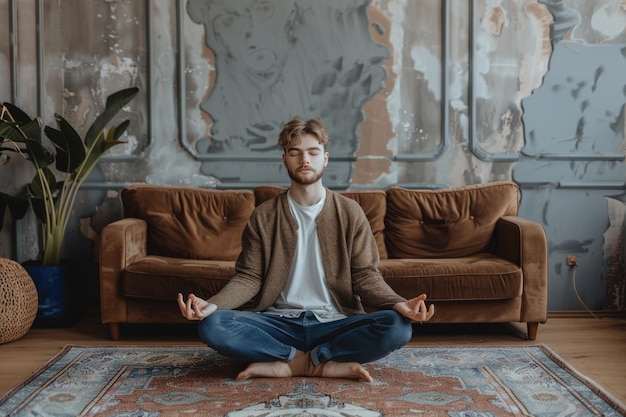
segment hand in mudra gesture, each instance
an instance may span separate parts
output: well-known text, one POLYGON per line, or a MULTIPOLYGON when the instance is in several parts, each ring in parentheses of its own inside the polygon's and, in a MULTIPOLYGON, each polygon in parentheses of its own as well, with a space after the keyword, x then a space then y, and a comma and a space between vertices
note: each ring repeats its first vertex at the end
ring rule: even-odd
POLYGON ((178 295, 178 305, 182 315, 189 320, 194 320, 198 321, 205 318, 214 312, 217 308, 216 304, 208 303, 207 301, 195 296, 193 293, 189 295, 186 301, 184 300, 183 296, 180 292, 178 295))
POLYGON ((432 304, 427 308, 425 301, 427 297, 424 293, 417 297, 407 300, 408 301, 398 303, 394 305, 394 310, 413 322, 422 322, 430 320, 434 314, 435 310, 432 304))

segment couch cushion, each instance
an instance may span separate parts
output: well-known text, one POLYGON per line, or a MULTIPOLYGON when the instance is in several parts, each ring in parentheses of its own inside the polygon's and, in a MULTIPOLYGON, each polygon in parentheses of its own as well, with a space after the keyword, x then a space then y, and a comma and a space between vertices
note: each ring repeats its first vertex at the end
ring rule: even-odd
POLYGON ((267 185, 257 186, 254 190, 255 199, 255 203, 257 206, 264 202, 281 194, 285 193, 288 189, 287 187, 267 185))
POLYGON ((480 253, 488 249, 497 220, 502 216, 517 215, 519 204, 518 186, 514 182, 504 181, 442 190, 410 190, 398 187, 387 189, 387 214, 385 220, 385 228, 386 245, 389 258, 425 258, 462 257, 480 253))
POLYGON ((148 254, 194 259, 235 260, 241 250, 241 236, 254 206, 254 194, 248 190, 215 190, 187 187, 158 186, 141 184, 128 186, 122 190, 121 197, 124 209, 124 216, 143 219, 147 222, 148 244, 148 254))
MULTIPOLYGON (((380 259, 387 259, 387 250, 385 244, 385 225, 384 220, 386 212, 386 193, 382 190, 356 190, 354 191, 340 191, 339 193, 357 202, 363 210, 368 220, 378 247, 380 259)), ((275 186, 257 186, 254 191, 257 205, 287 191, 287 187, 275 186)))
POLYGON ((139 299, 174 300, 179 292, 185 295, 193 293, 203 298, 208 298, 216 293, 224 287, 231 277, 235 275, 235 261, 194 260, 156 256, 148 256, 128 266, 122 276, 122 292, 124 296, 139 299))
POLYGON ((399 294, 406 298, 412 298, 425 293, 430 301, 443 300, 493 300, 513 298, 521 296, 523 289, 523 276, 521 268, 510 262, 487 253, 462 258, 430 259, 392 259, 381 261, 379 268, 387 283, 399 294))
POLYGON ((356 201, 362 208, 368 220, 378 247, 380 259, 388 259, 387 249, 385 243, 385 226, 386 204, 386 193, 382 190, 359 190, 357 191, 340 191, 341 194, 356 201))

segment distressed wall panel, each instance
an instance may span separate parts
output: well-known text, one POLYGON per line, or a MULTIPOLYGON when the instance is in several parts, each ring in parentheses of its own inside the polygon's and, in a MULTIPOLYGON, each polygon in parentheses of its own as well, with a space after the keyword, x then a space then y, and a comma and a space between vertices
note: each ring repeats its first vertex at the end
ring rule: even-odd
POLYGON ((523 102, 525 131, 525 142, 520 161, 515 167, 512 178, 524 187, 521 211, 527 216, 541 222, 545 227, 550 240, 550 308, 555 309, 583 309, 573 290, 575 284, 581 298, 589 308, 624 308, 621 245, 623 214, 618 205, 608 204, 607 196, 621 194, 624 182, 624 104, 626 100, 626 70, 623 3, 620 7, 609 6, 615 17, 609 20, 606 3, 572 2, 545 2, 554 16, 555 23, 552 32, 553 52, 550 58, 550 68, 543 81, 523 102), (575 272, 564 264, 567 254, 578 255, 579 265, 575 272))
MULTIPOLYGON (((12 72, 13 60, 11 44, 10 42, 2 42, 0 45, 0 69, 1 73, 10 76, 5 76, 0 79, 0 96, 11 100, 12 90, 11 78, 12 72)), ((8 0, 0 0, 0 20, 1 24, 0 29, 0 37, 3 39, 9 39, 11 34, 12 24, 12 17, 10 5, 8 0)))
MULTIPOLYGON (((243 189, 261 183, 287 184, 275 139, 283 123, 294 115, 322 117, 331 132, 331 160, 324 182, 334 188, 384 188, 396 185, 415 188, 437 188, 512 179, 523 189, 521 215, 543 223, 550 241, 550 310, 583 309, 573 289, 573 273, 564 264, 565 255, 577 255, 580 263, 576 276, 578 289, 589 308, 624 308, 621 231, 624 226, 624 104, 626 100, 626 14, 624 1, 546 0, 187 0, 98 0, 87 2, 66 0, 0 1, 1 30, 5 35, 0 43, 0 67, 13 76, 0 81, 0 94, 49 121, 56 110, 83 130, 95 116, 109 92, 132 84, 142 87, 142 94, 124 113, 132 122, 126 145, 115 148, 82 190, 66 248, 67 257, 82 259, 87 276, 80 286, 97 300, 95 257, 100 228, 121 216, 117 191, 130 182, 243 189)), ((17 249, 7 228, 0 233, 0 254, 17 253, 21 261, 38 255, 37 223, 31 218, 18 223, 17 249)), ((18 195, 31 175, 27 164, 14 158, 0 167, 0 190, 18 195)))
POLYGON ((215 67, 215 81, 207 83, 210 87, 199 106, 210 126, 210 137, 194 139, 189 147, 196 158, 203 161, 202 172, 228 183, 286 182, 275 140, 285 121, 296 115, 321 117, 327 124, 330 136, 336 139, 330 143, 329 150, 335 157, 336 162, 327 172, 326 180, 329 185, 349 186, 352 174, 351 164, 359 142, 357 130, 363 119, 363 104, 382 89, 387 74, 384 64, 389 55, 388 49, 373 42, 369 33, 370 23, 367 12, 368 0, 341 2, 322 0, 315 2, 304 0, 255 2, 215 0, 190 0, 186 8, 190 21, 203 26, 203 37, 187 40, 203 43, 202 48, 210 50, 210 65, 215 67))
MULTIPOLYGON (((146 73, 148 69, 146 3, 141 1, 125 1, 62 2, 44 1, 43 5, 41 29, 38 34, 42 43, 41 54, 43 61, 40 65, 43 93, 40 113, 46 121, 50 121, 54 112, 62 113, 80 132, 85 132, 97 115, 104 107, 106 96, 121 88, 134 85, 142 87, 143 94, 135 104, 136 108, 147 108, 146 73)), ((138 156, 146 146, 146 125, 142 123, 142 112, 121 110, 120 118, 127 118, 131 120, 130 134, 125 137, 126 144, 112 148, 110 159, 117 155, 138 156)))

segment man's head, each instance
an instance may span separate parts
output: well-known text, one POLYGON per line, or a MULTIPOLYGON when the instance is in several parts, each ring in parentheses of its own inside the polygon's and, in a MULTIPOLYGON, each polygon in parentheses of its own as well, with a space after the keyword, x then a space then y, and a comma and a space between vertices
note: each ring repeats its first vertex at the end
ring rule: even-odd
POLYGON ((283 162, 292 181, 301 185, 309 185, 318 182, 321 178, 328 161, 328 153, 326 149, 329 139, 326 129, 320 119, 313 119, 305 120, 300 117, 295 117, 285 125, 279 136, 278 144, 283 148, 283 162))
POLYGON ((301 117, 297 116, 284 125, 283 129, 279 135, 278 144, 283 150, 286 153, 289 147, 295 145, 299 145, 303 134, 310 134, 316 137, 318 141, 323 147, 325 152, 329 141, 329 137, 326 128, 320 119, 316 118, 305 120, 301 117))

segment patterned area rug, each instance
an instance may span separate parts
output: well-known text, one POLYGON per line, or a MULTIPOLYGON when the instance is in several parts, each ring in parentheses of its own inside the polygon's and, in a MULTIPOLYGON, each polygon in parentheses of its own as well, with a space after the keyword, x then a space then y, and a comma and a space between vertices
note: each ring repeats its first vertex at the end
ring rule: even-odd
POLYGON ((26 382, 0 398, 0 415, 17 416, 218 416, 238 417, 263 416, 334 416, 338 417, 411 416, 479 417, 500 416, 620 416, 626 414, 626 408, 594 383, 576 372, 545 345, 517 347, 460 347, 404 348, 379 361, 365 365, 376 381, 369 383, 338 379, 310 378, 258 379, 236 382, 233 378, 245 365, 225 358, 208 348, 188 346, 114 347, 95 348, 68 346, 26 382))

